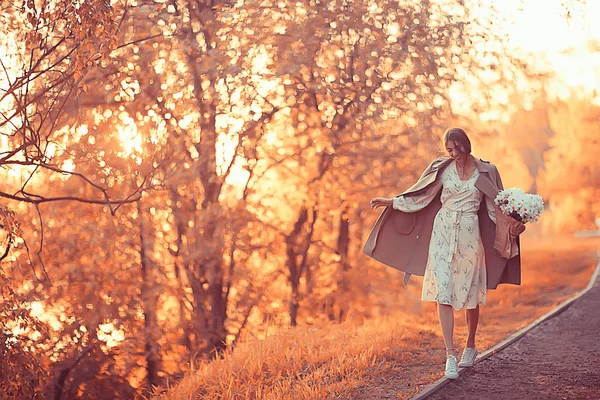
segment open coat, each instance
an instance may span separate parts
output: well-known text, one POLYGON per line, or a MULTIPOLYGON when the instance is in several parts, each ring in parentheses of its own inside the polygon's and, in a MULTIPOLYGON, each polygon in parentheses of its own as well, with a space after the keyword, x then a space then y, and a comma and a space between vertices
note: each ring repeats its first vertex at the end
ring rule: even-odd
MULTIPOLYGON (((452 159, 448 158, 438 158, 429 165, 417 182, 399 196, 417 196, 423 193, 433 185, 437 187, 437 194, 434 200, 422 210, 412 213, 406 213, 387 206, 382 212, 374 226, 363 248, 364 253, 376 260, 406 273, 405 284, 411 274, 423 276, 427 262, 428 252, 435 217, 441 207, 440 195, 442 187, 440 179, 440 172, 449 165, 452 159)), ((478 214, 480 233, 485 251, 487 282, 487 289, 496 289, 499 283, 520 284, 520 253, 509 259, 503 257, 494 249, 496 230, 496 224, 490 219, 484 198, 481 203, 478 214)), ((475 185, 483 194, 493 200, 503 187, 497 168, 489 162, 475 159, 480 174, 475 185)), ((503 223, 501 218, 496 218, 499 224, 503 223)), ((519 242, 517 237, 517 247, 519 242)))

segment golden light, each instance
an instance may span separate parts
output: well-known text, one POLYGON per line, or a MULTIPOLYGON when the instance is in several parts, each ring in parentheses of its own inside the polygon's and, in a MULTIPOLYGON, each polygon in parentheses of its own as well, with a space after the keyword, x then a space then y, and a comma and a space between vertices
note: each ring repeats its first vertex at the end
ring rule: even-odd
POLYGON ((600 1, 589 1, 575 5, 575 12, 571 13, 569 18, 565 18, 565 2, 560 0, 497 0, 493 3, 499 12, 496 18, 503 22, 499 25, 507 34, 509 46, 516 52, 523 51, 535 54, 536 66, 555 74, 554 78, 548 88, 550 96, 562 98, 571 94, 571 89, 575 89, 579 94, 592 97, 596 103, 600 105, 600 49, 590 49, 590 43, 595 41, 600 44, 600 26, 596 21, 600 13, 600 1))
MULTIPOLYGON (((0 58, 3 64, 2 71, 0 75, 0 96, 4 97, 0 102, 0 115, 9 115, 14 106, 14 101, 12 96, 3 96, 9 87, 10 82, 14 82, 19 71, 19 66, 17 62, 19 50, 17 46, 18 41, 14 32, 3 32, 3 42, 0 46, 0 58)), ((0 149, 4 147, 3 145, 0 149)))
POLYGON ((120 123, 117 127, 118 137, 120 141, 123 151, 118 154, 119 157, 129 157, 135 155, 136 163, 141 164, 141 155, 143 150, 142 145, 143 143, 141 134, 138 130, 134 119, 130 117, 127 113, 122 113, 119 115, 120 123))
POLYGON ((38 301, 35 301, 30 304, 31 310, 30 312, 32 317, 36 318, 52 327, 56 332, 62 328, 63 324, 60 320, 58 314, 58 310, 53 310, 47 309, 43 303, 38 301))
MULTIPOLYGON (((571 13, 569 18, 564 17, 567 9, 570 4, 560 0, 495 0, 488 2, 474 2, 470 4, 471 20, 492 20, 494 32, 506 39, 502 44, 507 50, 507 57, 516 55, 526 58, 530 64, 530 72, 548 73, 551 77, 544 87, 549 98, 566 99, 574 94, 588 98, 595 104, 600 104, 600 52, 598 48, 600 41, 600 25, 595 23, 594 16, 600 15, 600 2, 578 2, 574 6, 576 12, 571 13), (597 42, 595 51, 590 44, 597 42)), ((496 72, 491 70, 481 76, 483 83, 479 83, 468 71, 459 71, 460 81, 451 86, 450 95, 454 112, 468 116, 473 113, 473 103, 477 101, 477 94, 485 92, 491 96, 496 104, 503 104, 514 111, 516 106, 511 105, 506 92, 493 85, 496 72)), ((530 107, 536 94, 530 91, 532 85, 525 78, 513 77, 514 84, 524 97, 524 107, 530 107)), ((503 120, 507 123, 511 113, 504 113, 498 110, 486 109, 478 115, 483 120, 503 120)), ((481 55, 486 51, 499 51, 501 43, 490 40, 476 43, 477 50, 481 55)), ((485 64, 486 58, 479 60, 485 64)))
POLYGON ((255 74, 262 74, 268 67, 271 58, 264 46, 260 46, 258 50, 256 50, 253 58, 252 65, 252 72, 255 74))
MULTIPOLYGON (((76 165, 72 159, 69 159, 64 162, 63 163, 61 169, 67 172, 74 172, 76 167, 76 165)), ((68 174, 64 176, 66 177, 70 176, 68 174)))
POLYGON ((107 348, 115 347, 126 338, 122 329, 117 329, 114 324, 109 322, 109 323, 100 324, 97 330, 97 334, 98 340, 105 342, 107 348))

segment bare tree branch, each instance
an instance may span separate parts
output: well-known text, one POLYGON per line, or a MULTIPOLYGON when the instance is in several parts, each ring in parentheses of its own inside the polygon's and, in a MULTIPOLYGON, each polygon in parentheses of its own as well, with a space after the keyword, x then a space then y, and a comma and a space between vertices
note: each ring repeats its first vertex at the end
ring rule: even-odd
POLYGON ((73 201, 82 203, 107 205, 111 206, 116 204, 131 203, 136 202, 140 197, 139 195, 135 197, 131 197, 121 200, 96 200, 83 198, 74 196, 45 197, 28 193, 23 193, 27 196, 38 197, 34 199, 30 197, 18 196, 0 191, 0 197, 8 198, 9 199, 34 204, 39 204, 51 202, 66 201, 73 201))
POLYGON ((4 253, 1 257, 0 255, 0 262, 4 260, 8 255, 9 254, 12 243, 12 239, 13 240, 11 235, 9 235, 8 240, 8 241, 5 252, 4 253))

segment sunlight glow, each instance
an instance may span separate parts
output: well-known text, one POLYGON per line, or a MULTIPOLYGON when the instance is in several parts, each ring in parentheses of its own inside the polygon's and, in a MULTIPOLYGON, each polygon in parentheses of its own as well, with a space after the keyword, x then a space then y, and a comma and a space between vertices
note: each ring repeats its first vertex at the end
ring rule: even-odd
MULTIPOLYGON (((2 45, 0 45, 0 58, 3 62, 2 73, 0 76, 0 95, 6 93, 9 87, 10 82, 14 82, 19 71, 19 67, 17 62, 19 51, 20 51, 17 47, 18 41, 14 32, 3 32, 3 38, 2 45)), ((13 109, 14 105, 14 98, 11 96, 1 96, 4 98, 0 98, 0 109, 1 115, 10 115, 9 111, 13 109)))
POLYGON ((30 312, 31 316, 38 319, 42 322, 46 324, 56 331, 60 330, 64 326, 65 319, 60 317, 65 314, 57 308, 48 308, 43 302, 35 301, 30 304, 30 312))
POLYGON ((539 68, 556 74, 554 81, 548 89, 551 96, 563 98, 574 89, 583 95, 594 97, 596 102, 600 105, 600 33, 600 26, 596 20, 600 13, 600 1, 588 1, 575 7, 581 7, 573 12, 570 19, 565 18, 565 3, 560 0, 495 0, 494 4, 499 12, 497 18, 503 21, 501 27, 508 33, 509 43, 514 50, 534 53, 539 68), (596 49, 590 49, 590 41, 596 41, 596 49))
POLYGON ((124 331, 121 329, 117 329, 114 324, 109 322, 109 323, 100 324, 97 330, 97 334, 98 340, 102 341, 106 343, 106 347, 110 348, 116 346, 125 339, 124 331))
POLYGON ((252 72, 255 74, 263 74, 267 68, 270 61, 270 57, 265 47, 261 46, 256 52, 255 50, 255 55, 252 62, 252 72))
MULTIPOLYGON (((563 100, 573 95, 589 98, 593 103, 600 104, 600 25, 595 23, 594 16, 600 15, 600 2, 580 2, 574 5, 558 0, 494 0, 490 2, 470 2, 471 20, 492 21, 494 31, 500 35, 506 37, 505 45, 509 54, 524 58, 530 66, 529 73, 535 74, 539 73, 549 75, 544 88, 549 99, 559 98, 563 100), (566 7, 575 7, 569 19, 565 18, 566 7)), ((460 80, 452 85, 450 91, 452 110, 458 114, 468 116, 475 112, 483 121, 498 120, 509 121, 511 112, 516 111, 516 106, 512 105, 502 89, 494 85, 497 73, 491 69, 480 77, 481 83, 467 71, 459 72, 460 80), (480 92, 490 96, 495 104, 502 104, 507 108, 507 112, 496 109, 475 110, 474 104, 481 99, 480 92)), ((514 85, 523 97, 524 107, 530 107, 536 91, 527 79, 514 77, 514 85)), ((491 40, 476 43, 477 52, 482 56, 480 61, 485 65, 486 60, 485 51, 500 51, 500 43, 491 40)))
MULTIPOLYGON (((76 166, 72 159, 68 159, 62 164, 61 169, 68 172, 72 172, 74 171, 76 166)), ((67 176, 69 176, 68 174, 67 176)))
POLYGON ((142 143, 143 144, 141 133, 138 130, 135 120, 125 113, 120 113, 119 117, 121 124, 117 126, 118 135, 123 151, 117 155, 121 157, 126 157, 135 156, 136 161, 139 165, 142 161, 140 156, 143 151, 142 143))

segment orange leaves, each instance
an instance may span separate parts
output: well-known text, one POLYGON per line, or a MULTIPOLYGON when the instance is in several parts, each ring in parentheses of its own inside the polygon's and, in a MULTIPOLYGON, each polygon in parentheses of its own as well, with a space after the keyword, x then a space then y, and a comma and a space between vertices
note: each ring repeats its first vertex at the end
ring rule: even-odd
MULTIPOLYGON (((4 205, 0 205, 0 232, 3 232, 4 240, 5 242, 1 244, 9 247, 14 246, 17 238, 22 236, 22 232, 21 227, 14 211, 4 205)), ((0 257, 5 249, 1 249, 0 257)), ((8 248, 6 251, 8 252, 8 248)))
MULTIPOLYGON (((31 61, 21 68, 26 75, 34 71, 28 71, 29 67, 41 69, 46 68, 45 73, 51 73, 55 72, 72 75, 74 83, 79 84, 92 66, 104 59, 116 48, 118 24, 116 11, 108 0, 90 0, 82 1, 60 0, 49 0, 43 1, 27 0, 20 11, 24 17, 20 29, 24 39, 25 49, 30 52, 31 61)), ((86 90, 79 88, 78 94, 86 90)))

